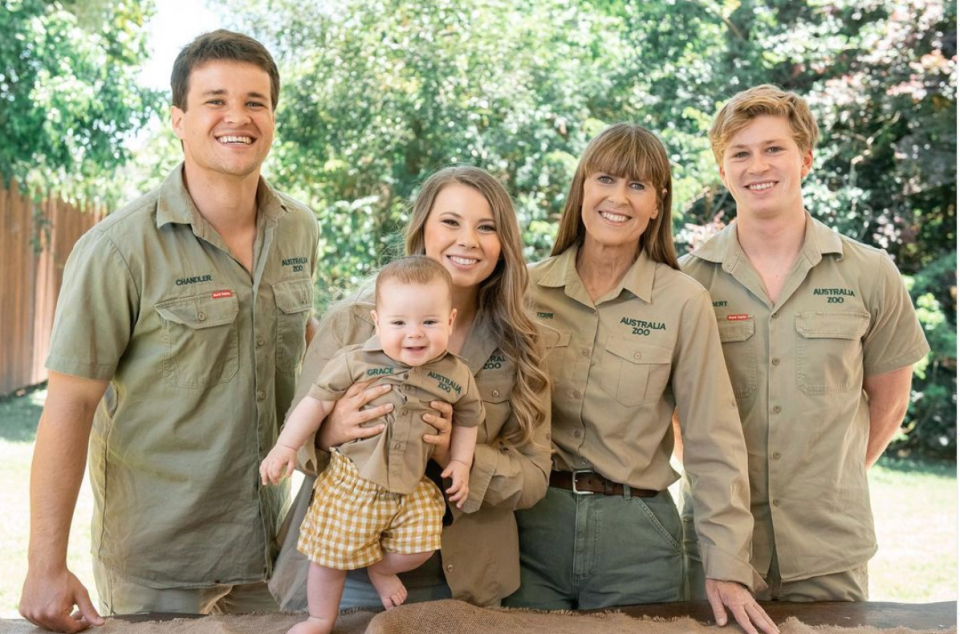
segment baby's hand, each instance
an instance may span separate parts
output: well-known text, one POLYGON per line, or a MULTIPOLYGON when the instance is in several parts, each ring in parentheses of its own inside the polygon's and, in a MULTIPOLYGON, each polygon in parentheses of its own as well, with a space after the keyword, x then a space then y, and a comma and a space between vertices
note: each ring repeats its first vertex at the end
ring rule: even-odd
POLYGON ((278 485, 282 479, 291 475, 296 465, 296 459, 297 451, 291 448, 277 443, 262 462, 260 466, 261 483, 265 486, 269 484, 278 485))
POLYGON ((452 479, 452 484, 446 491, 449 500, 456 503, 457 508, 462 508, 469 494, 469 484, 470 470, 469 466, 458 460, 451 460, 446 468, 442 473, 442 477, 452 479))

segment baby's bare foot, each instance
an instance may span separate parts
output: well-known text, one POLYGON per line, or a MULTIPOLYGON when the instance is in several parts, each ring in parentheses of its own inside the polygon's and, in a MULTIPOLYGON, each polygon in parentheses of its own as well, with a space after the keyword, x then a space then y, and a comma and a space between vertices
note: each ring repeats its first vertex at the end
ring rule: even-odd
POLYGON ((311 617, 297 624, 288 630, 287 634, 331 634, 335 623, 335 619, 311 617))
POLYGON ((384 608, 389 609, 400 605, 407 599, 407 590, 402 582, 396 574, 380 574, 368 568, 368 574, 371 581, 380 596, 384 608))

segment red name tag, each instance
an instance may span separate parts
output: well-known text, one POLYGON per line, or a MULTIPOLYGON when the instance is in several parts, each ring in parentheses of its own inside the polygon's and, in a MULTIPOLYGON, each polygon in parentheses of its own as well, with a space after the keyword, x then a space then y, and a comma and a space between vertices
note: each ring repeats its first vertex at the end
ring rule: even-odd
POLYGON ((737 321, 746 320, 751 317, 747 314, 731 314, 727 316, 727 321, 737 321))
POLYGON ((211 293, 211 298, 213 299, 228 298, 233 296, 232 290, 222 290, 220 291, 216 291, 211 293))

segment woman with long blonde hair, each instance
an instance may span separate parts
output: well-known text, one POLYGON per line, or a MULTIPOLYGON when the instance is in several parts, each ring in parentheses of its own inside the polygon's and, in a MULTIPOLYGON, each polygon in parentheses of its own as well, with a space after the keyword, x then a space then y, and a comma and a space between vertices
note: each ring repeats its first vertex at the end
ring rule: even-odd
POLYGON ((521 588, 506 604, 547 609, 588 609, 630 604, 677 601, 683 598, 682 532, 677 509, 667 489, 678 477, 669 464, 673 446, 671 415, 678 410, 685 447, 684 464, 693 481, 701 546, 706 541, 713 594, 711 599, 718 622, 726 623, 725 605, 747 632, 755 632, 752 623, 771 634, 777 630, 748 591, 763 583, 748 562, 753 520, 749 508, 745 445, 709 296, 701 286, 678 270, 671 232, 672 187, 669 160, 659 139, 644 127, 623 123, 607 128, 589 143, 574 175, 551 257, 531 267, 529 293, 541 324, 557 333, 547 363, 553 385, 552 412, 553 469, 546 497, 534 507, 517 513, 521 547, 521 588))
MULTIPOLYGON (((480 425, 466 508, 478 509, 465 514, 450 504, 440 551, 420 568, 402 576, 410 601, 452 597, 480 605, 496 605, 519 586, 519 558, 514 510, 534 505, 545 494, 549 469, 549 387, 538 329, 523 307, 528 277, 512 200, 500 183, 486 171, 472 166, 442 168, 425 181, 413 206, 405 237, 407 255, 425 255, 439 261, 451 274, 454 285, 453 306, 458 311, 448 349, 462 357, 472 371, 484 403, 487 419, 480 425)), ((365 341, 373 334, 372 294, 367 289, 331 308, 325 315, 307 353, 294 402, 295 406, 326 362, 344 346, 365 341)), ((343 397, 321 427, 316 452, 312 446, 301 450, 305 467, 315 471, 326 463, 329 448, 382 431, 382 425, 364 425, 389 413, 391 405, 362 409, 371 401, 389 391, 387 386, 366 389, 367 384, 357 384, 343 397)), ((305 580, 309 561, 295 549, 297 530, 309 503, 314 477, 307 477, 286 523, 287 533, 269 586, 284 609, 306 608, 305 580)), ((452 410, 448 404, 434 400, 435 415, 423 416, 438 432, 423 439, 435 446, 432 465, 435 477, 448 461, 452 410)), ((340 607, 379 607, 382 603, 363 570, 349 573, 340 607)))

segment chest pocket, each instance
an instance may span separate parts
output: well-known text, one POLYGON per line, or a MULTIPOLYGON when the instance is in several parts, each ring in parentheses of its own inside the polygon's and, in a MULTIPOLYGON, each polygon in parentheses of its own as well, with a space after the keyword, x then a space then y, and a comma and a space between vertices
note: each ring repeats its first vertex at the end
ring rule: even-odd
POLYGON ((809 311, 796 314, 797 347, 796 366, 796 378, 798 387, 807 395, 832 394, 862 387, 863 373, 862 344, 861 339, 869 327, 870 317, 868 313, 855 312, 835 313, 809 311))
POLYGON ((543 339, 546 353, 545 360, 548 374, 554 388, 564 382, 567 377, 564 368, 570 366, 570 361, 567 357, 571 339, 571 333, 558 330, 541 325, 543 339))
POLYGON ((658 400, 663 394, 669 379, 671 366, 672 350, 658 347, 648 343, 639 343, 633 340, 612 337, 608 339, 601 363, 600 381, 602 389, 624 406, 638 406, 645 403, 658 400))
POLYGON ((306 346, 305 335, 306 324, 312 307, 312 281, 308 278, 276 283, 273 287, 277 309, 277 325, 276 358, 277 368, 284 373, 293 373, 297 371, 306 346))
POLYGON ((206 294, 170 300, 156 304, 155 308, 160 316, 164 334, 165 348, 162 373, 167 382, 178 387, 197 388, 230 382, 238 372, 238 335, 236 321, 239 310, 238 300, 235 295, 215 299, 206 294))
POLYGON ((722 316, 718 321, 718 328, 723 350, 725 362, 735 395, 739 399, 753 394, 757 388, 757 381, 755 327, 754 319, 738 320, 731 321, 722 316))

